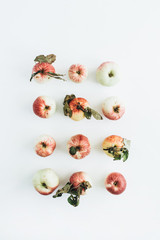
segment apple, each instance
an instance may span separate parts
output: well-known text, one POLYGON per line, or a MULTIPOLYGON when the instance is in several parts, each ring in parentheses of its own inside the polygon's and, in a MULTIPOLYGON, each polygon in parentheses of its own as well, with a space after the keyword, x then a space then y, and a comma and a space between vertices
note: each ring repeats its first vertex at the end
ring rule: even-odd
POLYGON ((113 135, 112 135, 108 137, 103 141, 102 147, 104 152, 109 156, 115 159, 112 160, 120 160, 122 159, 124 163, 128 158, 129 154, 130 142, 130 140, 128 140, 119 136, 113 135))
MULTIPOLYGON (((81 172, 76 172, 72 174, 70 178, 70 183, 75 187, 73 188, 77 189, 81 183, 86 182, 86 181, 91 183, 91 179, 90 178, 86 172, 80 171, 81 172)), ((87 189, 82 189, 81 195, 84 195, 85 194, 87 189)))
POLYGON ((90 108, 89 104, 87 100, 83 98, 75 98, 77 97, 73 94, 69 95, 66 95, 66 96, 63 103, 64 107, 63 108, 64 114, 65 116, 69 116, 72 120, 77 121, 79 121, 85 118, 90 119, 93 114, 94 119, 101 120, 103 119, 101 115, 97 112, 91 108, 90 108))
POLYGON ((56 109, 56 105, 55 100, 52 99, 52 98, 45 96, 40 96, 34 101, 33 106, 33 110, 36 115, 42 118, 48 118, 52 115, 53 115, 56 109))
POLYGON ((87 173, 80 171, 82 172, 76 172, 71 175, 70 179, 63 188, 59 189, 53 197, 54 198, 60 197, 64 194, 62 193, 67 193, 71 195, 69 196, 68 199, 69 204, 70 204, 75 207, 79 205, 80 197, 80 196, 85 194, 87 189, 90 188, 91 188, 90 179, 87 173))
POLYGON ((56 147, 56 143, 54 139, 50 136, 46 135, 43 135, 41 136, 37 139, 35 147, 35 151, 37 154, 38 155, 42 157, 46 157, 52 154, 54 150, 56 147))
POLYGON ((33 177, 33 185, 37 192, 38 192, 43 195, 47 195, 50 194, 58 187, 59 183, 59 179, 54 170, 50 168, 45 168, 47 169, 42 169, 36 172, 34 176, 33 177))
POLYGON ((88 72, 85 66, 84 66, 80 64, 74 64, 70 66, 68 73, 70 80, 72 80, 74 82, 79 83, 83 81, 87 78, 88 72))
POLYGON ((124 103, 117 97, 114 96, 106 98, 102 105, 102 111, 106 118, 110 119, 111 120, 117 120, 121 118, 125 112, 125 108, 124 103))
POLYGON ((108 86, 109 87, 114 85, 118 83, 119 81, 119 68, 117 64, 113 62, 108 62, 110 61, 106 62, 105 62, 101 64, 98 68, 96 72, 96 77, 98 82, 105 86, 108 86))
POLYGON ((71 156, 76 159, 81 159, 85 157, 90 153, 91 147, 89 141, 87 137, 81 134, 77 134, 79 135, 72 136, 70 140, 68 141, 67 146, 68 151, 71 156))
POLYGON ((115 194, 117 195, 123 193, 126 188, 126 180, 122 174, 117 172, 112 172, 114 173, 110 173, 105 180, 105 187, 110 193, 115 194))
POLYGON ((43 83, 47 82, 52 78, 63 80, 65 80, 64 79, 60 77, 65 75, 55 73, 55 69, 52 64, 56 59, 56 56, 53 54, 51 54, 46 56, 42 55, 37 56, 34 61, 37 62, 33 68, 32 73, 30 80, 30 82, 33 78, 37 83, 43 83))

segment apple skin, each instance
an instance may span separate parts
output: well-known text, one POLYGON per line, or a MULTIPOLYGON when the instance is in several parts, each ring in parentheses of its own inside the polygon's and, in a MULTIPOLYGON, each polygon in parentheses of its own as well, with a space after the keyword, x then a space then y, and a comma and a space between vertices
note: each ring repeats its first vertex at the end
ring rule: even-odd
MULTIPOLYGON (((102 148, 105 149, 116 146, 120 148, 122 148, 124 145, 124 139, 122 137, 114 135, 112 135, 104 139, 103 143, 102 144, 102 148)), ((109 151, 104 151, 105 153, 106 154, 111 157, 113 158, 114 157, 113 154, 109 153, 107 152, 109 151)))
POLYGON ((75 121, 79 121, 81 120, 85 117, 84 113, 81 109, 77 109, 78 103, 82 106, 81 107, 85 109, 85 108, 89 107, 89 104, 87 100, 83 98, 74 98, 74 99, 70 101, 69 106, 72 111, 72 115, 71 119, 75 121))
POLYGON ((48 118, 54 114, 56 109, 56 105, 55 101, 51 98, 46 96, 40 96, 34 101, 33 106, 33 110, 36 115, 42 118, 48 118))
POLYGON ((52 77, 48 76, 48 72, 50 72, 55 73, 55 69, 52 64, 50 64, 46 62, 41 62, 43 63, 39 63, 35 64, 34 68, 33 66, 32 74, 38 72, 38 71, 42 71, 42 73, 35 74, 37 75, 34 78, 34 80, 38 83, 43 83, 48 82, 51 78, 52 77))
POLYGON ((48 195, 50 194, 58 187, 59 183, 59 179, 54 170, 50 168, 45 168, 47 169, 42 169, 36 172, 34 176, 33 175, 33 180, 32 180, 34 188, 36 189, 36 191, 43 195, 48 195))
POLYGON ((106 118, 110 119, 111 120, 117 120, 121 118, 125 112, 125 107, 124 103, 117 97, 114 96, 106 98, 102 105, 102 111, 106 118))
POLYGON ((80 64, 74 64, 70 66, 68 73, 70 80, 71 80, 76 83, 79 83, 83 81, 87 78, 88 72, 85 66, 80 64))
POLYGON ((126 180, 122 174, 117 172, 112 172, 114 173, 110 173, 107 177, 105 181, 105 188, 111 193, 117 195, 123 193, 126 188, 126 180))
POLYGON ((114 85, 118 83, 119 81, 119 68, 117 64, 113 62, 108 62, 110 61, 106 62, 105 62, 101 64, 98 68, 96 72, 96 78, 98 82, 105 86, 108 86, 109 87, 114 85))
MULTIPOLYGON (((78 172, 76 172, 72 174, 69 181, 71 182, 69 183, 72 183, 75 188, 79 186, 80 183, 87 181, 91 183, 91 180, 87 173, 86 173, 82 171, 78 172)), ((83 189, 81 195, 85 195, 86 191, 84 190, 83 189)))
POLYGON ((38 155, 42 157, 46 157, 52 154, 56 147, 56 143, 54 139, 50 136, 46 135, 43 135, 41 136, 37 139, 35 147, 35 151, 37 154, 38 155))
POLYGON ((77 134, 79 135, 72 136, 70 140, 69 140, 67 144, 67 148, 70 155, 71 156, 76 159, 81 159, 85 157, 90 153, 91 147, 89 141, 87 137, 81 134, 77 134), (71 155, 70 152, 69 152, 71 147, 76 147, 74 148, 78 147, 80 148, 76 153, 75 155, 71 155))

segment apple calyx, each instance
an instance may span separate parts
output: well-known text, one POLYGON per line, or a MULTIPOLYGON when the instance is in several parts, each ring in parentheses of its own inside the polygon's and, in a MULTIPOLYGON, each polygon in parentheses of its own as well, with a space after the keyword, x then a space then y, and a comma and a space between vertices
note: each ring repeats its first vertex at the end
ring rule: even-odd
POLYGON ((61 197, 63 194, 64 193, 69 193, 70 195, 67 200, 68 200, 68 203, 75 207, 79 205, 80 197, 80 196, 82 193, 82 191, 86 191, 87 189, 92 187, 90 183, 87 181, 85 181, 81 183, 76 187, 74 187, 72 183, 68 182, 65 186, 57 191, 55 195, 53 195, 53 198, 61 197))
MULTIPOLYGON (((103 118, 99 113, 89 107, 85 108, 82 107, 80 103, 77 104, 77 109, 78 109, 84 112, 84 115, 87 119, 91 119, 92 114, 93 116, 96 120, 102 120, 103 118)), ((76 98, 77 97, 73 94, 71 95, 66 95, 66 96, 63 103, 64 107, 63 108, 64 114, 65 116, 69 116, 71 119, 72 115, 72 111, 69 106, 69 104, 72 100, 76 98)))
POLYGON ((116 146, 115 144, 115 146, 104 149, 102 150, 107 151, 108 151, 108 153, 112 154, 114 158, 113 160, 122 160, 124 162, 128 159, 129 155, 130 140, 124 139, 123 140, 123 145, 124 143, 123 147, 120 147, 122 148, 116 146))
POLYGON ((56 55, 52 54, 45 56, 44 55, 40 55, 35 58, 34 61, 36 62, 43 63, 41 62, 46 62, 50 64, 52 64, 56 59, 56 55))

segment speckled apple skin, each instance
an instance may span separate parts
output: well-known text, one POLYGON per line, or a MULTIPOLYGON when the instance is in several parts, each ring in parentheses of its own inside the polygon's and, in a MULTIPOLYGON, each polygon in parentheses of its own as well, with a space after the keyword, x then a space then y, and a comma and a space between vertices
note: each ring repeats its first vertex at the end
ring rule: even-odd
MULTIPOLYGON (((90 183, 91 183, 91 180, 87 173, 86 173, 82 171, 78 172, 76 172, 71 175, 70 179, 70 183, 72 183, 75 188, 79 186, 80 183, 87 181, 90 183)), ((83 190, 81 195, 85 195, 86 191, 83 190)))

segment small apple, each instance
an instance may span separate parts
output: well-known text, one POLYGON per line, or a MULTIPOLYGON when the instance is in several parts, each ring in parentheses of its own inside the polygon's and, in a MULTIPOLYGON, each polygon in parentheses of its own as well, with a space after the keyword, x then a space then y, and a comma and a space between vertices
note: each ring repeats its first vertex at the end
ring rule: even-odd
POLYGON ((34 61, 37 62, 33 68, 32 73, 30 80, 31 81, 33 77, 35 81, 39 83, 44 83, 48 81, 52 78, 64 80, 64 79, 60 77, 65 75, 55 73, 55 69, 52 65, 52 63, 56 60, 56 56, 53 54, 51 54, 46 56, 42 55, 37 56, 34 61))
POLYGON ((47 195, 50 194, 58 187, 59 183, 59 179, 54 170, 53 170, 49 168, 45 168, 47 169, 42 169, 36 172, 33 178, 33 185, 37 192, 38 192, 43 195, 47 195))
POLYGON ((113 135, 112 135, 108 137, 103 141, 102 147, 104 152, 109 156, 115 159, 112 160, 120 160, 122 159, 124 163, 128 158, 129 154, 130 142, 130 140, 128 140, 119 136, 113 135))
POLYGON ((66 95, 66 96, 63 103, 64 107, 63 106, 64 114, 65 116, 69 116, 72 120, 77 121, 79 121, 83 119, 84 118, 90 119, 93 114, 94 119, 101 120, 103 119, 101 115, 97 112, 89 107, 89 104, 87 100, 83 98, 75 98, 77 97, 73 94, 71 95, 66 95))
POLYGON ((112 172, 114 173, 109 174, 106 179, 105 182, 105 186, 106 188, 110 193, 115 194, 117 195, 122 193, 126 188, 126 181, 123 175, 117 172, 112 172))
POLYGON ((52 137, 47 135, 42 135, 44 136, 41 136, 37 139, 35 147, 35 151, 37 154, 38 155, 42 157, 46 157, 52 154, 56 146, 56 142, 55 141, 52 137))
POLYGON ((56 105, 55 100, 52 99, 52 98, 45 96, 40 96, 34 101, 33 106, 33 110, 36 115, 42 118, 48 118, 52 115, 53 115, 56 109, 56 105))
POLYGON ((96 72, 96 75, 97 81, 103 85, 107 86, 109 86, 107 87, 112 86, 118 83, 119 81, 119 68, 117 64, 113 62, 105 62, 101 64, 98 68, 96 72))
POLYGON ((68 151, 71 156, 76 159, 81 159, 88 155, 90 153, 91 147, 89 141, 87 137, 81 134, 77 134, 79 135, 72 136, 70 140, 68 141, 67 146, 68 151))
POLYGON ((80 171, 82 172, 77 172, 71 175, 69 182, 61 189, 60 188, 52 198, 61 197, 63 193, 68 193, 71 195, 68 198, 68 203, 75 207, 79 205, 80 196, 85 194, 86 190, 89 188, 91 188, 90 179, 88 175, 84 172, 80 171))
POLYGON ((110 97, 106 98, 102 105, 102 111, 105 116, 106 117, 111 120, 117 120, 121 118, 125 112, 125 107, 123 102, 117 97, 111 96, 113 97, 110 97))
POLYGON ((73 64, 69 69, 68 73, 70 80, 72 80, 74 82, 79 83, 83 81, 87 78, 87 74, 88 74, 86 67, 80 64, 73 64))

